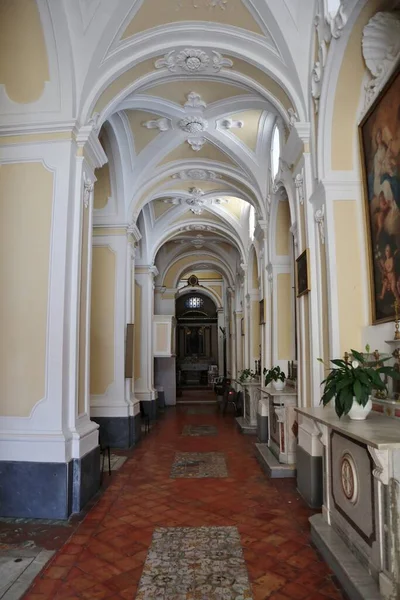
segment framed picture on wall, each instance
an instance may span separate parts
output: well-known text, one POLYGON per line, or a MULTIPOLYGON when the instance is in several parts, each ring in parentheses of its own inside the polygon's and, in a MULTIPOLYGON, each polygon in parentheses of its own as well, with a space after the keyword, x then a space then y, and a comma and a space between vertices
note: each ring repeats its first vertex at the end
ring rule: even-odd
POLYGON ((265 320, 264 303, 264 299, 262 299, 259 303, 260 314, 259 315, 259 321, 260 325, 265 324, 265 320))
POLYGON ((360 124, 359 129, 360 143, 362 158, 365 209, 367 220, 367 239, 370 267, 370 279, 369 284, 371 297, 372 323, 377 323, 393 320, 395 316, 395 301, 400 307, 400 69, 398 68, 378 95, 360 124))
POLYGON ((297 298, 309 292, 310 290, 309 258, 309 249, 307 248, 296 260, 296 282, 297 298))

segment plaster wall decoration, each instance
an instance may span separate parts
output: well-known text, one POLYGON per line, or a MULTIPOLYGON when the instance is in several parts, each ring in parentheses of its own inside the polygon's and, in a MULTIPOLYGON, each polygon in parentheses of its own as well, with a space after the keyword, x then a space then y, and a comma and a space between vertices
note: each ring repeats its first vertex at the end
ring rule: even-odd
POLYGON ((298 246, 298 227, 297 222, 294 222, 290 228, 290 232, 292 233, 293 237, 294 245, 297 250, 298 246))
POLYGON ((314 219, 317 225, 318 225, 321 242, 323 245, 325 242, 325 209, 323 204, 319 209, 316 210, 314 215, 314 219))
POLYGON ((193 91, 192 91, 185 97, 187 97, 187 101, 185 102, 184 107, 202 108, 206 108, 207 105, 205 101, 203 101, 201 95, 193 91))
POLYGON ((298 115, 294 109, 290 107, 288 110, 288 114, 290 127, 293 127, 299 120, 299 119, 298 115))
POLYGON ((89 119, 87 124, 92 127, 94 133, 98 133, 100 130, 100 113, 96 112, 95 112, 90 119, 89 119))
POLYGON ((380 450, 371 446, 368 446, 368 450, 374 462, 373 476, 380 481, 383 485, 388 485, 389 481, 389 453, 387 449, 380 450))
POLYGON ((400 12, 377 12, 363 29, 362 48, 363 56, 371 77, 365 87, 365 103, 364 110, 366 111, 383 86, 390 75, 400 56, 400 12))
POLYGON ((91 194, 93 193, 94 187, 94 183, 90 178, 86 178, 86 175, 84 175, 84 183, 83 200, 85 209, 88 209, 90 201, 91 194))
POLYGON ((305 197, 304 182, 304 178, 302 173, 298 173, 295 178, 295 184, 297 192, 297 196, 300 203, 301 204, 305 203, 304 202, 305 197))
POLYGON ((233 120, 229 118, 221 120, 221 125, 224 129, 243 128, 244 124, 244 122, 240 120, 233 120))
POLYGON ((173 50, 168 53, 162 58, 154 62, 155 69, 166 68, 171 72, 181 72, 190 74, 194 73, 211 72, 218 72, 223 68, 231 68, 233 64, 232 60, 224 57, 217 51, 206 52, 197 48, 187 48, 181 51, 173 50))
POLYGON ((197 215, 202 214, 206 205, 221 204, 228 201, 227 200, 218 198, 216 199, 207 199, 203 198, 205 192, 199 188, 193 187, 189 189, 190 198, 169 198, 163 199, 163 202, 172 204, 177 205, 186 203, 190 208, 191 212, 197 215))
POLYGON ((168 118, 161 118, 159 119, 142 122, 142 126, 147 128, 148 129, 157 129, 161 132, 164 132, 170 129, 171 129, 171 124, 168 118))
POLYGON ((191 180, 198 180, 211 181, 221 179, 221 175, 218 174, 213 171, 209 170, 199 169, 190 169, 185 171, 181 171, 173 175, 172 174, 172 179, 191 180))

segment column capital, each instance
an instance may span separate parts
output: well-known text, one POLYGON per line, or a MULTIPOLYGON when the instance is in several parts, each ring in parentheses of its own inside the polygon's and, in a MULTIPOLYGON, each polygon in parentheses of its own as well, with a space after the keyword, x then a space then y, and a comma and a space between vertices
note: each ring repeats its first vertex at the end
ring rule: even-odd
POLYGON ((126 231, 127 231, 127 235, 132 237, 135 243, 139 242, 141 240, 142 236, 138 228, 135 223, 132 222, 132 223, 128 225, 126 231))

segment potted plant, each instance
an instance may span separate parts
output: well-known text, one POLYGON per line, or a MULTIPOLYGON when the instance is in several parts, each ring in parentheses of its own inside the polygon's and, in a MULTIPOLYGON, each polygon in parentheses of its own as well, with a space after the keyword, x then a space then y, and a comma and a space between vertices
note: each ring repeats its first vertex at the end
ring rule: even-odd
POLYGON ((280 368, 279 366, 276 366, 271 369, 264 368, 263 373, 265 376, 265 387, 271 383, 276 390, 277 391, 282 391, 285 386, 286 375, 280 368))
POLYGON ((258 375, 250 369, 244 369, 240 374, 238 380, 241 384, 245 383, 249 383, 250 381, 254 379, 258 379, 258 375))
MULTIPOLYGON (((348 359, 335 359, 330 361, 334 366, 334 368, 327 367, 330 371, 327 377, 323 380, 324 392, 320 402, 325 406, 333 399, 335 403, 335 410, 338 417, 348 414, 350 419, 357 420, 364 420, 372 408, 371 395, 373 391, 383 392, 387 390, 385 379, 387 375, 399 380, 400 374, 393 367, 382 365, 392 357, 376 359, 370 362, 362 353, 352 350, 348 359)), ((369 346, 365 347, 369 354, 369 346)), ((324 364, 322 358, 318 360, 324 364)))

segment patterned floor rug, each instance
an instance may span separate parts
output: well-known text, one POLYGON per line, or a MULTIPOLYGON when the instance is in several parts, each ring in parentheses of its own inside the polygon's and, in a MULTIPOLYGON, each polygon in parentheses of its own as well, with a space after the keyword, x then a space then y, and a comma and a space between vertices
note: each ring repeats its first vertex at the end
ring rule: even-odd
POLYGON ((217 435, 218 431, 215 426, 205 425, 185 425, 182 432, 182 436, 191 436, 195 437, 204 436, 213 436, 217 435))
POLYGON ((203 527, 197 528, 177 527, 175 528, 157 528, 154 533, 137 591, 136 600, 251 600, 252 596, 247 571, 244 560, 239 533, 236 527, 203 527))
POLYGON ((204 453, 192 453, 181 452, 176 453, 170 476, 172 478, 223 478, 228 476, 225 458, 223 453, 214 452, 204 453))

